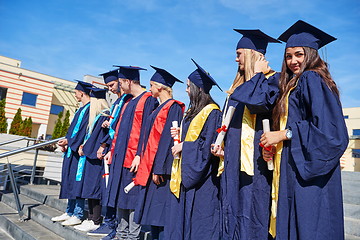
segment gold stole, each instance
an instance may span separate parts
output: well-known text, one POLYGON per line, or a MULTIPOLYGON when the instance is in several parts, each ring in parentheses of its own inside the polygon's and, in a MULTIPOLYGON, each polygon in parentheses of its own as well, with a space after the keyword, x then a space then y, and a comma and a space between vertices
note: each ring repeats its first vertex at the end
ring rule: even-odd
MULTIPOLYGON (((283 146, 283 140, 276 145, 276 151, 274 161, 274 166, 272 184, 272 191, 271 195, 272 199, 271 204, 271 210, 270 223, 269 232, 272 236, 274 239, 276 235, 276 221, 277 207, 279 190, 280 170, 281 157, 283 146)), ((294 87, 291 88, 287 94, 285 101, 285 111, 284 115, 280 117, 280 130, 285 130, 288 118, 288 106, 289 96, 292 90, 296 88, 297 84, 297 82, 294 87)))
MULTIPOLYGON (((251 114, 249 109, 245 106, 244 107, 243 117, 242 119, 241 142, 241 159, 238 160, 240 160, 241 168, 240 170, 246 172, 247 175, 252 176, 254 175, 254 140, 255 132, 256 118, 256 114, 251 114)), ((271 72, 265 75, 267 79, 276 73, 277 72, 271 72)))
MULTIPOLYGON (((219 107, 215 104, 209 104, 203 108, 194 118, 191 122, 189 127, 184 141, 191 142, 195 141, 199 136, 204 125, 208 117, 212 110, 219 109, 219 107)), ((180 185, 182 180, 181 177, 181 167, 182 157, 180 154, 180 158, 174 158, 174 160, 172 166, 170 185, 170 189, 173 194, 178 198, 179 198, 180 190, 180 185)), ((217 129, 214 129, 214 133, 215 131, 217 129)))

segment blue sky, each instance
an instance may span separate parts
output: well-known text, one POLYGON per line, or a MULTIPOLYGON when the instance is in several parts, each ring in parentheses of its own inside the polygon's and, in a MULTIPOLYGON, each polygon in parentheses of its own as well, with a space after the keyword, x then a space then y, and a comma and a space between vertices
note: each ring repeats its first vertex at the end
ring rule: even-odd
MULTIPOLYGON (((235 61, 235 47, 241 35, 232 30, 234 28, 259 29, 276 38, 297 20, 301 19, 324 30, 339 39, 320 51, 330 65, 330 71, 340 89, 343 107, 360 107, 359 53, 360 39, 360 0, 304 0, 300 1, 278 0, 105 0, 63 0, 59 1, 51 0, 0 0, 0 55, 21 60, 23 68, 70 80, 81 79, 85 74, 96 75, 113 69, 111 65, 133 65, 147 68, 148 72, 141 72, 142 83, 148 85, 150 78, 154 72, 149 65, 165 68, 180 79, 185 80, 195 67, 189 58, 194 58, 201 66, 209 72, 225 91, 229 88, 234 78, 237 68, 235 61)), ((266 55, 273 69, 280 70, 285 44, 270 44, 266 55)), ((188 102, 184 85, 174 85, 175 98, 188 102)), ((214 88, 211 92, 217 102, 222 105, 227 95, 214 88)))

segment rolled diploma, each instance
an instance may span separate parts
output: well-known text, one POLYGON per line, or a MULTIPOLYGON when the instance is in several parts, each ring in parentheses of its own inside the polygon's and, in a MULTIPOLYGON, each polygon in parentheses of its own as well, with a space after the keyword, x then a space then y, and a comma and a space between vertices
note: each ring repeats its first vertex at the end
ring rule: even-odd
POLYGON ((105 174, 105 178, 106 188, 108 186, 109 172, 109 166, 105 161, 104 164, 104 168, 105 174))
MULTIPOLYGON (((226 128, 227 129, 229 125, 235 111, 235 107, 231 106, 228 109, 228 110, 223 121, 222 126, 225 126, 226 128)), ((221 131, 218 135, 217 137, 214 145, 221 145, 223 141, 226 134, 226 131, 221 131)))
MULTIPOLYGON (((269 119, 263 119, 262 121, 263 125, 263 129, 264 133, 266 132, 270 132, 270 126, 269 119)), ((268 170, 274 170, 274 167, 273 160, 269 160, 271 161, 267 161, 268 170)))
MULTIPOLYGON (((180 138, 179 140, 179 135, 177 134, 174 138, 174 145, 175 145, 179 144, 180 138)), ((178 128, 178 123, 177 121, 173 121, 172 123, 172 127, 177 128, 178 128)), ((179 159, 179 155, 178 154, 174 156, 175 159, 179 159)))
POLYGON ((119 106, 120 105, 116 104, 110 118, 109 123, 109 129, 110 127, 112 122, 114 118, 115 113, 116 113, 119 106))
POLYGON ((124 192, 127 193, 135 186, 135 183, 132 181, 131 183, 127 185, 124 189, 124 192))

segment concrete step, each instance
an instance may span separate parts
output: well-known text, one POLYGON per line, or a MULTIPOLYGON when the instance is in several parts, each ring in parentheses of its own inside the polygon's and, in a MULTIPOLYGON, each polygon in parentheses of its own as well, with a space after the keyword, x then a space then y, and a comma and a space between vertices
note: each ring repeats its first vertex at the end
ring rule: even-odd
POLYGON ((8 206, 4 203, 0 201, 0 228, 4 230, 8 234, 14 239, 29 240, 61 240, 65 239, 61 237, 44 227, 32 220, 23 221, 23 222, 19 221, 19 216, 17 212, 12 208, 8 206))
MULTIPOLYGON (((344 216, 347 217, 353 218, 355 219, 359 219, 360 221, 360 205, 351 204, 347 203, 345 203, 343 204, 344 208, 344 216)), ((360 229, 360 226, 359 227, 360 229)))
MULTIPOLYGON (((52 208, 22 194, 19 194, 20 201, 23 206, 23 212, 31 219, 35 221, 44 227, 51 230, 55 234, 65 239, 88 240, 95 240, 101 238, 90 237, 86 235, 86 233, 76 230, 72 227, 67 226, 63 226, 58 222, 52 222, 51 219, 52 217, 57 216, 64 213, 56 209, 52 208)), ((16 208, 14 198, 12 192, 7 194, 3 194, 2 198, 2 202, 9 206, 9 207, 16 208)))
POLYGON ((1 230, 0 231, 0 239, 5 240, 16 240, 13 238, 5 232, 1 230))
POLYGON ((342 180, 345 181, 356 181, 360 182, 360 172, 354 172, 346 171, 342 171, 341 174, 342 180))
POLYGON ((357 205, 360 205, 360 192, 356 190, 352 191, 343 191, 343 202, 345 203, 357 205))
POLYGON ((355 219, 347 217, 345 217, 344 220, 345 228, 345 232, 346 234, 358 237, 360 237, 360 219, 355 219))
POLYGON ((67 205, 67 200, 65 199, 59 199, 60 187, 59 185, 24 185, 20 187, 20 193, 29 197, 36 200, 37 201, 47 205, 60 211, 65 212, 67 205))
POLYGON ((345 240, 360 240, 360 237, 355 236, 351 235, 345 234, 345 240))

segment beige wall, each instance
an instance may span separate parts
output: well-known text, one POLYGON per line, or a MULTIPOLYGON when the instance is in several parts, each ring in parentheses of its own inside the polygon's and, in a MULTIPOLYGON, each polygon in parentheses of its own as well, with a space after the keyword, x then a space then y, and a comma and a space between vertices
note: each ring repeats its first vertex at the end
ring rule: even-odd
POLYGON ((360 107, 355 107, 357 108, 343 108, 343 114, 348 117, 345 121, 348 129, 348 133, 350 137, 350 141, 349 142, 348 147, 342 158, 344 167, 343 170, 348 171, 360 171, 360 158, 354 158, 352 155, 352 150, 355 149, 360 149, 360 139, 356 139, 352 136, 353 134, 353 129, 360 129, 360 107))

